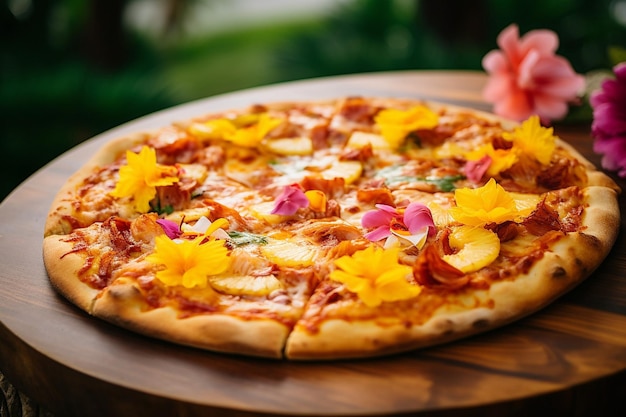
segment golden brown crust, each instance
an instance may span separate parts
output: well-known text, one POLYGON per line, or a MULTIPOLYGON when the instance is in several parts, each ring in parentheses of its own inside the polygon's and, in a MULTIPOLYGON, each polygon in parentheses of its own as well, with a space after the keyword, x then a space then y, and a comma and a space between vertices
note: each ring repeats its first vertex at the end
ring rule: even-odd
POLYGON ((138 290, 131 284, 110 286, 94 303, 93 315, 120 326, 145 335, 185 345, 216 351, 273 358, 280 358, 289 328, 282 323, 266 318, 244 319, 223 313, 210 313, 185 317, 171 307, 148 308, 138 290))
POLYGON ((79 279, 80 271, 84 266, 85 258, 82 254, 72 252, 73 244, 64 240, 65 236, 61 235, 53 235, 44 238, 43 247, 43 259, 50 281, 54 287, 70 301, 85 311, 90 313, 92 309, 92 304, 99 291, 84 283, 79 279))

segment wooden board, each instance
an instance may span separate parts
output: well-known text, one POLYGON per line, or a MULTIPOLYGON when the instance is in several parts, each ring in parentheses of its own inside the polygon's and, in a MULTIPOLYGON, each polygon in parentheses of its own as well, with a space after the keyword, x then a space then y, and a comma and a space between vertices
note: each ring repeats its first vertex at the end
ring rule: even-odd
MULTIPOLYGON (((479 95, 486 78, 478 72, 396 72, 325 78, 264 87, 201 100, 142 118, 100 135, 57 158, 21 185, 0 206, 0 370, 20 389, 60 416, 289 415, 385 415, 406 413, 436 415, 519 415, 548 410, 554 414, 583 415, 586 410, 620 413, 626 404, 626 247, 623 230, 612 253, 586 282, 542 311, 507 327, 451 344, 386 358, 335 362, 297 363, 230 356, 201 351, 143 337, 88 316, 58 296, 49 284, 41 258, 43 223, 53 196, 66 179, 102 144, 113 138, 217 110, 242 107, 258 102, 298 99, 320 99, 351 95, 370 95, 421 98, 488 110, 479 95)), ((556 132, 597 165, 600 158, 592 152, 588 126, 559 126, 556 132)))

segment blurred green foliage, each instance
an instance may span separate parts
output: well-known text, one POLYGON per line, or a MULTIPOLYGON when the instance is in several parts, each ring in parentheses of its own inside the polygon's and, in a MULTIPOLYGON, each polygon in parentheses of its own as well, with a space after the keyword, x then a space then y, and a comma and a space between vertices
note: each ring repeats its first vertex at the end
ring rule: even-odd
POLYGON ((558 53, 569 59, 578 73, 609 68, 626 46, 626 28, 616 17, 617 4, 626 8, 626 0, 355 0, 338 2, 327 16, 302 16, 291 20, 204 34, 200 31, 189 37, 180 28, 201 0, 166 0, 154 3, 154 7, 166 7, 169 19, 162 35, 149 34, 127 24, 125 14, 134 0, 1 0, 0 13, 0 152, 4 157, 0 187, 0 199, 33 172, 61 153, 91 136, 137 117, 190 100, 260 85, 304 78, 374 71, 414 69, 481 69, 481 59, 489 50, 497 47, 495 39, 500 31, 510 23, 517 23, 522 34, 534 29, 547 28, 556 31, 562 41, 558 53))

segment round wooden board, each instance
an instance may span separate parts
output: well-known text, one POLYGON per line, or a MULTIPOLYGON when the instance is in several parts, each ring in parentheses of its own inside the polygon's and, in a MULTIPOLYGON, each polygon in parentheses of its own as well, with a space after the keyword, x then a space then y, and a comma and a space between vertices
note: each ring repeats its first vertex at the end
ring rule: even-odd
MULTIPOLYGON (((49 284, 41 257, 43 223, 53 197, 67 178, 97 149, 109 139, 217 110, 243 107, 259 102, 332 98, 349 95, 390 96, 428 99, 487 110, 479 95, 486 77, 478 72, 394 72, 315 79, 253 89, 197 101, 136 120, 90 140, 52 161, 15 190, 0 207, 0 369, 17 387, 59 416, 103 416, 288 415, 386 415, 406 413, 436 415, 525 415, 531 412, 552 411, 553 415, 583 415, 589 409, 595 415, 618 413, 626 404, 626 263, 624 233, 620 234, 613 252, 586 282, 539 313, 497 330, 443 346, 377 359, 329 362, 297 363, 216 354, 149 339, 90 317, 61 298, 49 284)), ((557 126, 557 133, 597 165, 600 158, 592 153, 588 126, 557 126)))

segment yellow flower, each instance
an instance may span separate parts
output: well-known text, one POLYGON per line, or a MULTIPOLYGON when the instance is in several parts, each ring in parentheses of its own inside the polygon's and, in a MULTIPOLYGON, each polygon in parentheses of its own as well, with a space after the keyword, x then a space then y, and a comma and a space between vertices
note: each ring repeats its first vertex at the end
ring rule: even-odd
POLYGON ((439 121, 437 114, 424 106, 417 106, 404 111, 396 109, 386 109, 381 111, 376 115, 375 120, 376 124, 380 127, 382 136, 390 145, 394 149, 400 146, 408 134, 419 129, 427 129, 436 127, 439 121))
POLYGON ((119 171, 119 179, 114 190, 109 194, 115 198, 130 197, 134 199, 134 206, 137 211, 141 213, 149 212, 150 207, 149 203, 156 195, 156 186, 167 186, 179 181, 176 167, 157 164, 155 150, 147 146, 143 146, 139 154, 127 150, 127 165, 121 167, 119 171))
POLYGON ((412 275, 412 268, 408 266, 399 264, 398 260, 399 248, 385 250, 373 245, 365 249, 356 252, 351 256, 344 256, 334 261, 336 269, 330 273, 330 279, 343 283, 348 290, 357 294, 362 301, 368 306, 373 307, 380 305, 383 301, 393 301, 409 299, 417 296, 421 291, 421 287, 409 283, 406 278, 412 275))
POLYGON ((247 126, 236 129, 233 133, 229 133, 224 136, 226 140, 228 140, 238 145, 246 147, 256 147, 265 137, 269 132, 280 124, 283 120, 276 118, 274 118, 266 114, 261 114, 258 119, 257 122, 247 126))
POLYGON ((230 263, 230 258, 223 241, 213 240, 208 241, 202 236, 191 240, 179 239, 173 240, 165 235, 155 237, 155 249, 154 253, 146 257, 147 261, 159 265, 165 265, 164 269, 158 270, 155 277, 165 284, 171 286, 181 285, 187 288, 197 287, 206 288, 208 276, 217 275, 226 271, 230 263))
POLYGON ((492 178, 484 186, 476 189, 464 188, 455 190, 456 207, 450 208, 450 215, 457 221, 464 224, 474 226, 483 226, 489 223, 501 223, 518 218, 520 214, 514 199, 509 193, 492 178))
POLYGON ((258 114, 260 115, 255 114, 242 116, 232 119, 223 118, 210 120, 202 123, 195 123, 190 126, 189 132, 203 139, 223 139, 245 147, 256 147, 265 137, 268 133, 282 122, 282 119, 272 117, 265 113, 258 114))
POLYGON ((513 142, 513 146, 514 150, 522 155, 533 157, 542 164, 547 165, 550 161, 556 146, 556 138, 553 134, 553 128, 546 128, 541 125, 539 117, 535 115, 523 122, 521 126, 515 128, 513 132, 503 132, 503 139, 513 142))
POLYGON ((492 144, 490 143, 482 146, 466 154, 467 161, 477 161, 486 156, 490 157, 491 161, 486 173, 487 176, 492 177, 509 168, 517 162, 518 158, 515 152, 511 150, 501 149, 494 149, 492 144))

